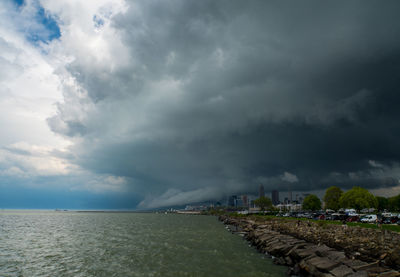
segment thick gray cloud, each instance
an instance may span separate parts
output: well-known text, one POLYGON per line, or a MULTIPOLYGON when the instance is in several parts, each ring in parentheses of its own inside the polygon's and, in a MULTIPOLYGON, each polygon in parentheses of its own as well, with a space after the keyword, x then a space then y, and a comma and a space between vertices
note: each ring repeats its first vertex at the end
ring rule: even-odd
POLYGON ((143 197, 142 207, 179 204, 222 197, 226 194, 255 191, 262 179, 269 190, 289 182, 296 190, 315 190, 334 184, 343 186, 362 185, 372 188, 398 186, 400 174, 398 168, 400 149, 398 124, 400 113, 397 107, 400 66, 400 24, 397 11, 400 7, 398 1, 333 1, 329 2, 311 1, 293 3, 288 1, 128 1, 128 10, 107 19, 117 41, 108 42, 107 57, 95 59, 79 56, 78 50, 70 52, 77 57, 69 63, 65 70, 74 81, 64 85, 65 102, 58 105, 58 114, 48 120, 52 130, 75 141, 71 149, 74 155, 70 160, 93 172, 125 177, 129 181, 132 193, 143 197))

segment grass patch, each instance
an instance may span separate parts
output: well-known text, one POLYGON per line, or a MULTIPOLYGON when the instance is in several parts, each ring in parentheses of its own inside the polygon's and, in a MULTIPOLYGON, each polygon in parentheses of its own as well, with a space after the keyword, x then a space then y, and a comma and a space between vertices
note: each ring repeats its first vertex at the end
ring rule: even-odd
POLYGON ((396 232, 400 232, 400 226, 398 225, 382 225, 382 229, 384 229, 396 232))
MULTIPOLYGON (((268 220, 272 220, 277 219, 283 221, 290 221, 294 220, 299 221, 305 221, 314 222, 319 226, 326 229, 327 225, 333 224, 336 225, 340 225, 344 224, 340 221, 326 220, 317 220, 304 218, 284 217, 279 217, 271 215, 262 215, 258 214, 248 215, 230 214, 236 217, 245 217, 250 218, 256 221, 268 220)), ((374 224, 355 222, 346 222, 347 227, 348 226, 358 226, 363 228, 380 229, 388 230, 396 232, 400 232, 400 225, 385 225, 383 224, 379 227, 378 225, 374 224)))
POLYGON ((359 226, 363 228, 380 229, 388 230, 396 232, 400 232, 400 226, 398 225, 383 224, 380 226, 379 226, 375 224, 364 223, 354 222, 350 222, 346 224, 349 226, 359 226))
POLYGON ((377 229, 379 228, 378 225, 374 224, 365 223, 355 222, 348 222, 347 225, 350 226, 357 226, 365 228, 377 229))

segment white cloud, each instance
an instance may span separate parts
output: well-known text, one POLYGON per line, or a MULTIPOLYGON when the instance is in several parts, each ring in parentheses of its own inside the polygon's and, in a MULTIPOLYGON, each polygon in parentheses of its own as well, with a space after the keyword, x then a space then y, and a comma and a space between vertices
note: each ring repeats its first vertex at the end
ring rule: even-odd
POLYGON ((122 193, 128 191, 128 182, 125 177, 117 176, 113 176, 111 175, 105 176, 90 174, 88 171, 86 178, 89 177, 85 182, 77 186, 71 187, 71 190, 77 190, 81 191, 84 190, 95 193, 109 193, 107 192, 122 193))
POLYGON ((289 172, 284 172, 284 173, 281 177, 282 180, 290 183, 295 183, 299 181, 297 176, 289 172))
POLYGON ((60 176, 69 174, 77 167, 64 159, 54 155, 54 148, 46 146, 32 145, 25 142, 19 142, 0 149, 0 168, 2 168, 1 175, 13 176, 23 178, 31 178, 39 176, 60 176))
POLYGON ((384 165, 378 162, 373 160, 370 160, 368 161, 369 165, 370 165, 375 168, 383 168, 384 166, 384 165))
POLYGON ((144 209, 149 209, 162 207, 166 207, 176 205, 181 205, 209 200, 218 200, 221 194, 221 189, 214 187, 208 187, 204 188, 200 188, 195 190, 187 191, 183 191, 178 189, 170 188, 164 193, 160 196, 156 197, 149 197, 139 203, 138 207, 144 209))
MULTIPOLYGON (((47 124, 46 119, 56 113, 56 108, 55 103, 63 100, 60 88, 60 81, 58 76, 54 73, 54 69, 46 55, 38 48, 26 41, 24 34, 18 31, 18 26, 9 27, 10 22, 18 23, 15 18, 15 14, 8 14, 4 12, 5 4, 1 4, 0 9, 1 13, 0 26, 0 66, 0 72, 7 72, 7 74, 1 75, 0 80, 0 128, 4 130, 0 140, 0 146, 11 144, 20 141, 27 141, 34 144, 39 144, 55 146, 66 146, 66 141, 53 134, 50 130, 47 124), (7 24, 2 24, 7 21, 7 24)), ((18 15, 19 20, 25 20, 19 18, 25 16, 29 19, 27 14, 18 15)))

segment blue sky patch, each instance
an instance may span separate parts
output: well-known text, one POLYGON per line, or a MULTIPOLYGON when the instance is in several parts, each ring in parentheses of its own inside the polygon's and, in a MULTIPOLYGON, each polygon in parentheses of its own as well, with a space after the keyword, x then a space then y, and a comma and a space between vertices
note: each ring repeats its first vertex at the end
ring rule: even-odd
POLYGON ((13 0, 14 3, 18 5, 16 6, 22 6, 24 4, 24 0, 13 0))
POLYGON ((94 15, 93 18, 94 24, 96 28, 99 28, 104 25, 105 22, 104 21, 100 16, 94 15))
POLYGON ((37 34, 31 34, 31 36, 32 40, 36 42, 37 41, 47 42, 60 37, 61 35, 59 27, 57 23, 54 19, 53 17, 46 13, 43 7, 39 6, 35 19, 38 21, 36 22, 40 24, 44 27, 45 31, 46 32, 35 33, 37 34))
MULTIPOLYGON (((12 0, 16 7, 17 11, 17 16, 21 14, 22 21, 19 22, 22 23, 20 27, 24 33, 27 40, 35 44, 40 42, 47 43, 52 40, 60 37, 61 35, 60 29, 54 17, 50 14, 46 12, 44 8, 40 5, 39 1, 34 0, 31 4, 35 9, 35 13, 28 15, 28 18, 26 18, 26 14, 23 13, 24 0, 12 0)), ((19 18, 16 18, 18 23, 19 18)))

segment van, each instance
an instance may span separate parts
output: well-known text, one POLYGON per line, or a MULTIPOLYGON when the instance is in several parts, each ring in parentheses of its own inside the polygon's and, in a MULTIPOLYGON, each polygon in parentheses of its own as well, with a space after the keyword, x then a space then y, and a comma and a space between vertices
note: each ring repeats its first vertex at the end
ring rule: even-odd
POLYGON ((360 219, 361 222, 366 223, 375 223, 377 220, 377 215, 366 215, 360 219))

